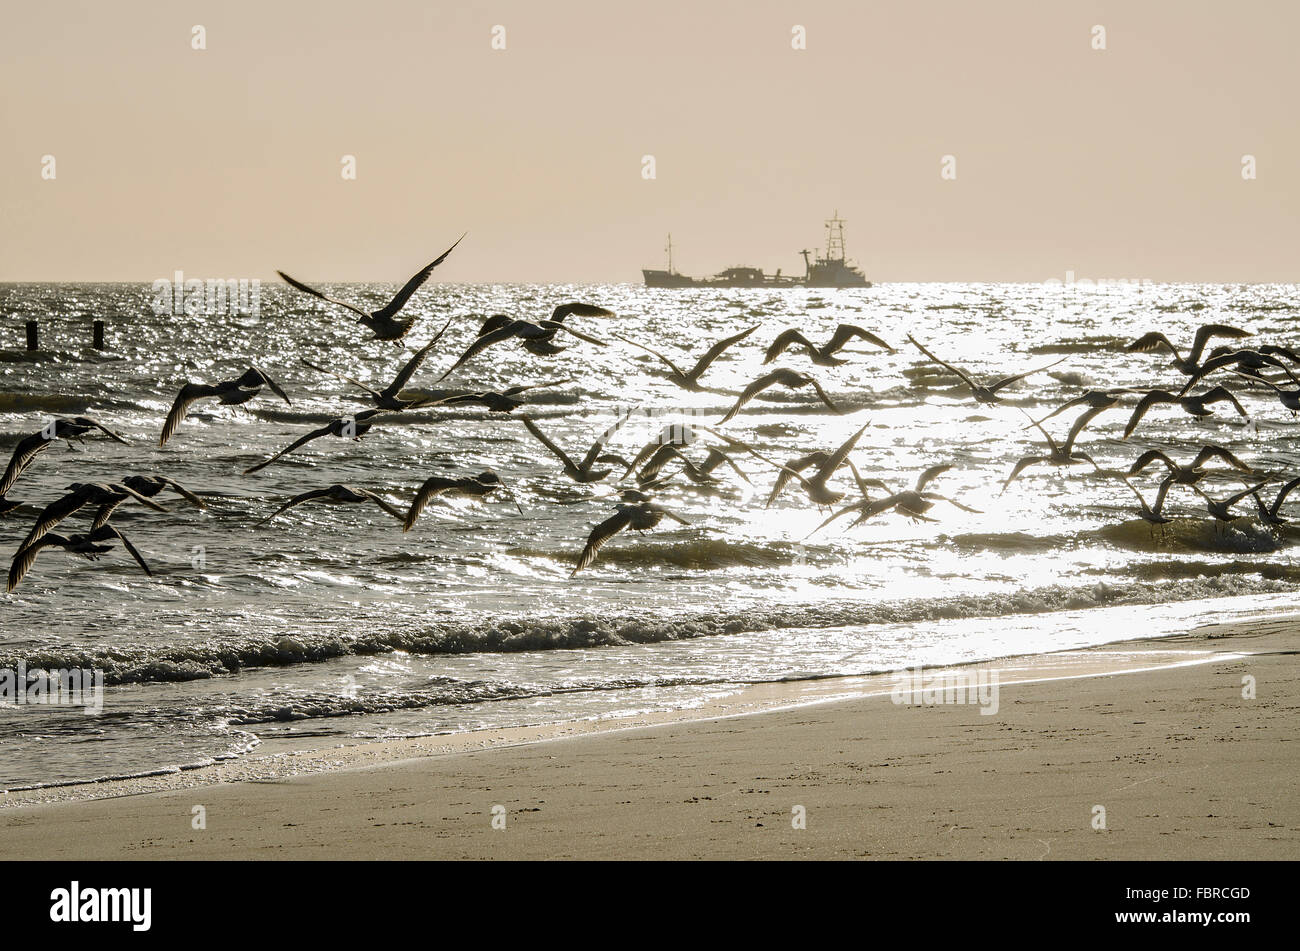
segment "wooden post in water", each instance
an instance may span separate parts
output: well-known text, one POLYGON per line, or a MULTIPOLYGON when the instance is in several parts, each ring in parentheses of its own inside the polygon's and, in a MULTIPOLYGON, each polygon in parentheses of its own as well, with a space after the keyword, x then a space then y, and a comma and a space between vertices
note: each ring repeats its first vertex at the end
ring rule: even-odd
POLYGON ((26 324, 26 349, 29 351, 35 351, 39 349, 38 342, 38 322, 35 320, 29 320, 26 324))
POLYGON ((96 319, 93 323, 93 347, 97 350, 105 350, 105 321, 96 319))

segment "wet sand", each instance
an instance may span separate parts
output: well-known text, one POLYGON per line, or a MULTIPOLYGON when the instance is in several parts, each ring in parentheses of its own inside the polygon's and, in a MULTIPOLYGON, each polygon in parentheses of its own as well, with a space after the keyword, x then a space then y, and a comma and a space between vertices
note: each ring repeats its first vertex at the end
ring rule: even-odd
POLYGON ((1300 618, 1275 618, 1197 629, 1188 635, 958 668, 998 676, 997 711, 983 715, 978 704, 898 704, 890 697, 894 676, 765 686, 693 711, 627 720, 493 731, 306 752, 267 748, 238 762, 167 776, 9 795, 0 809, 0 856, 11 859, 597 858, 1300 859, 1300 663, 1300 618), (1254 677, 1255 698, 1243 697, 1245 677, 1254 677))

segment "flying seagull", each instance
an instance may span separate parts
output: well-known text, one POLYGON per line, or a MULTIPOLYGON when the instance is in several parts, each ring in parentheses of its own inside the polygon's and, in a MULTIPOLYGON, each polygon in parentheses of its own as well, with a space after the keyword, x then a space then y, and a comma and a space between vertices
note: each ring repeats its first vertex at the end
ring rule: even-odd
POLYGON ((858 326, 847 324, 840 324, 826 344, 820 347, 814 344, 797 328, 790 328, 781 333, 766 350, 763 364, 771 363, 778 356, 793 345, 803 349, 814 364, 824 366, 837 366, 849 362, 835 356, 850 340, 859 339, 892 353, 895 349, 878 336, 858 326))
POLYGON ((1280 369, 1294 385, 1300 386, 1300 380, 1292 371, 1283 357, 1296 358, 1300 356, 1285 348, 1275 347, 1262 347, 1258 349, 1243 349, 1233 350, 1222 348, 1212 354, 1190 378, 1178 395, 1184 396, 1205 376, 1221 368, 1234 367, 1237 375, 1256 382, 1267 382, 1259 372, 1268 369, 1280 369))
POLYGON ((676 385, 689 391, 703 391, 699 379, 707 370, 725 351, 758 330, 759 324, 745 330, 716 342, 700 357, 689 371, 684 371, 669 358, 655 350, 621 335, 615 335, 619 339, 652 355, 661 361, 668 369, 667 378, 676 385))
POLYGON ((368 421, 384 411, 376 409, 360 411, 354 415, 337 418, 303 436, 265 460, 244 470, 245 475, 261 470, 282 457, 293 452, 312 440, 326 436, 359 440, 371 429, 373 424, 368 421))
POLYGON ((582 316, 612 316, 613 312, 595 305, 573 302, 556 308, 551 319, 534 322, 511 318, 505 315, 495 315, 488 318, 480 328, 477 338, 455 362, 439 378, 439 382, 484 350, 498 343, 517 338, 528 351, 537 355, 550 356, 567 349, 551 342, 560 331, 596 345, 607 346, 603 341, 568 327, 562 320, 571 314, 582 316))
POLYGON ((98 510, 91 529, 100 528, 106 523, 113 510, 124 501, 131 499, 161 512, 167 511, 162 506, 133 489, 121 483, 73 483, 67 487, 65 495, 46 506, 38 516, 32 528, 19 547, 25 548, 37 541, 61 521, 87 505, 95 505, 98 510))
POLYGON ((926 514, 937 501, 944 501, 963 511, 974 513, 978 511, 939 493, 926 490, 926 486, 939 475, 951 468, 951 464, 939 464, 922 471, 912 489, 893 493, 883 498, 873 500, 865 496, 866 480, 859 480, 864 492, 864 500, 848 505, 833 513, 811 532, 810 536, 846 514, 857 513, 859 517, 850 525, 850 529, 877 515, 890 511, 895 511, 915 521, 937 521, 926 514))
POLYGON ((88 417, 56 418, 39 431, 21 438, 15 447, 5 471, 0 477, 0 500, 6 495, 26 468, 30 465, 37 455, 49 447, 55 439, 74 440, 79 441, 93 429, 97 429, 118 443, 129 445, 125 439, 102 424, 88 417))
POLYGON ((318 501, 333 504, 372 502, 399 521, 404 519, 403 513, 379 495, 368 489, 337 483, 325 488, 308 491, 295 496, 270 515, 258 522, 258 526, 265 524, 290 509, 307 502, 318 501))
POLYGON ((498 391, 478 391, 459 393, 429 401, 421 405, 482 405, 492 412, 509 413, 526 403, 524 399, 518 399, 519 395, 531 390, 558 386, 572 382, 576 379, 571 377, 565 379, 528 385, 517 385, 498 391))
POLYGON ((969 389, 973 398, 979 403, 992 405, 1003 401, 998 392, 1008 386, 1031 375, 1047 370, 1063 361, 1064 357, 1042 367, 1023 373, 1003 378, 988 386, 979 383, 964 371, 938 358, 910 335, 906 338, 923 353, 927 358, 958 376, 969 389))
POLYGON ((188 382, 181 388, 164 423, 158 445, 163 447, 186 417, 192 405, 202 399, 216 397, 221 405, 243 405, 258 396, 263 386, 268 386, 290 406, 291 401, 282 388, 259 368, 252 366, 240 377, 211 384, 188 382))
POLYGON ((1213 445, 1206 445, 1198 453, 1190 464, 1182 466, 1161 450, 1152 449, 1140 455, 1129 469, 1128 476, 1133 477, 1157 461, 1167 468, 1168 474, 1166 478, 1171 484, 1186 485, 1196 485, 1212 472, 1205 465, 1213 459, 1219 459, 1238 471, 1247 474, 1253 474, 1254 470, 1225 448, 1213 445))
POLYGON ((576 462, 545 435, 533 420, 527 417, 520 417, 528 431, 547 449, 560 460, 564 472, 568 477, 581 484, 600 482, 614 471, 609 468, 595 469, 597 463, 627 465, 627 461, 618 456, 605 453, 605 446, 633 414, 629 412, 622 415, 593 442, 580 462, 576 462))
POLYGON ((398 411, 430 405, 435 401, 419 399, 401 399, 399 395, 410 379, 415 373, 450 325, 451 317, 434 338, 409 359, 391 382, 382 390, 377 390, 348 376, 327 370, 304 359, 300 362, 316 371, 331 374, 364 390, 371 398, 377 408, 384 410, 398 411))
POLYGON ((1267 507, 1257 492, 1252 493, 1258 509, 1261 520, 1271 525, 1285 525, 1289 520, 1280 515, 1280 510, 1288 495, 1298 487, 1300 487, 1300 478, 1296 478, 1282 486, 1272 504, 1267 507))
POLYGON ((463 234, 447 251, 416 273, 383 308, 372 312, 367 312, 352 304, 332 297, 293 278, 281 271, 276 271, 282 279, 293 287, 327 302, 351 311, 357 315, 357 323, 364 324, 373 332, 375 339, 399 342, 411 329, 417 318, 401 319, 397 316, 417 289, 425 283, 435 268, 443 262, 464 236, 463 234))
POLYGON ((724 424, 736 416, 746 404, 762 391, 777 385, 792 389, 811 387, 821 401, 835 413, 844 414, 842 410, 834 404, 819 383, 812 377, 787 368, 778 368, 749 384, 742 392, 737 401, 724 417, 719 421, 718 425, 724 424))
POLYGON ((432 476, 422 484, 404 518, 404 532, 409 532, 413 527, 430 500, 441 495, 459 495, 479 499, 499 489, 504 491, 522 515, 522 509, 508 488, 496 473, 489 470, 477 475, 457 478, 440 476, 432 476))
POLYGON ((666 516, 683 525, 690 525, 682 517, 655 503, 648 501, 617 504, 615 514, 596 525, 591 532, 571 574, 571 578, 587 568, 594 562, 601 547, 621 531, 628 529, 643 532, 656 528, 666 516))
POLYGON ((1227 402, 1244 418, 1249 418, 1245 410, 1235 396, 1223 386, 1217 386, 1197 396, 1182 396, 1163 390, 1153 390, 1144 395, 1137 405, 1125 428, 1122 438, 1127 439, 1132 433, 1150 408, 1158 404, 1176 404, 1186 412, 1199 419, 1212 415, 1211 405, 1220 402, 1227 402))
POLYGON ((1163 333, 1152 331, 1134 341, 1125 348, 1127 352, 1151 352, 1162 347, 1168 350, 1172 357, 1171 364, 1184 374, 1190 376, 1198 371, 1200 357, 1208 341, 1215 337, 1237 339, 1250 336, 1250 332, 1229 326, 1216 324, 1201 326, 1196 332, 1191 350, 1186 358, 1182 357, 1179 350, 1163 333))
POLYGON ((112 550, 112 542, 119 541, 147 576, 153 573, 141 555, 125 536, 113 526, 105 524, 85 533, 66 536, 55 533, 47 534, 30 545, 20 548, 15 555, 9 572, 7 590, 12 593, 29 571, 40 552, 49 547, 61 547, 68 553, 93 560, 112 550))
POLYGON ((1074 443, 1082 430, 1090 420, 1106 410, 1106 406, 1088 408, 1078 417, 1068 434, 1064 443, 1058 444, 1039 422, 1030 421, 1041 432, 1048 444, 1049 454, 1045 456, 1027 456, 1019 460, 1003 483, 1002 492, 1027 468, 1034 465, 1048 465, 1064 467, 1085 463, 1092 464, 1095 470, 1100 468, 1089 454, 1073 449, 1074 443))

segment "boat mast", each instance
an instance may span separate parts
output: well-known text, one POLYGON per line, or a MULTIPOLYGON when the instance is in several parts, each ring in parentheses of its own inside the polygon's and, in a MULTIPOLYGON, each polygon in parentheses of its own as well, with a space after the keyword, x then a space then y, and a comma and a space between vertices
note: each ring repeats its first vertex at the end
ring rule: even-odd
POLYGON ((833 261, 837 260, 842 262, 847 260, 843 229, 845 221, 838 216, 838 211, 836 210, 832 219, 826 220, 827 236, 826 261, 833 261))

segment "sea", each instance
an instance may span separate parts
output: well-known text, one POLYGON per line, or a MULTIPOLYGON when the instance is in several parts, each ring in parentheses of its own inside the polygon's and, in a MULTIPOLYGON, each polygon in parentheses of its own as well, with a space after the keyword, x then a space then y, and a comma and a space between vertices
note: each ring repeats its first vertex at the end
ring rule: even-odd
MULTIPOLYGON (((188 314, 150 284, 0 284, 0 453, 59 416, 88 415, 125 437, 127 446, 97 435, 41 453, 8 494, 23 504, 0 519, 6 563, 40 510, 77 482, 112 482, 131 474, 163 474, 205 499, 201 510, 166 492, 161 513, 131 501, 112 518, 153 570, 147 577, 119 546, 93 562, 46 548, 15 592, 0 596, 0 669, 96 669, 104 682, 100 710, 0 700, 0 789, 55 786, 193 767, 251 754, 266 742, 346 745, 383 739, 686 710, 763 683, 953 664, 1163 635, 1291 605, 1300 589, 1293 527, 1212 520, 1202 499, 1184 486, 1170 490, 1163 527, 1141 520, 1133 490, 1114 475, 1151 447, 1186 462, 1205 443, 1225 447, 1276 483, 1300 472, 1296 421, 1272 391, 1224 374, 1250 418, 1222 403, 1204 420, 1158 405, 1127 441, 1121 437, 1136 395, 1092 421, 1075 443, 1100 466, 1032 466, 1002 491, 1015 461, 1046 449, 1030 422, 1091 387, 1181 388, 1186 379, 1163 353, 1126 353, 1125 344, 1155 329, 1186 351, 1198 325, 1222 322, 1253 333, 1245 342, 1300 346, 1298 286, 1130 283, 884 284, 862 289, 649 289, 629 284, 431 284, 406 305, 419 318, 404 345, 374 340, 346 311, 270 282, 246 306, 210 300, 188 314), (716 486, 677 479, 657 490, 656 501, 685 520, 613 537, 586 571, 570 576, 592 527, 614 514, 621 467, 600 483, 577 485, 516 417, 526 415, 575 458, 622 415, 608 450, 629 458, 666 429, 699 437, 682 452, 699 462, 711 445, 727 448, 750 482, 722 467, 716 486), (851 458, 863 477, 904 489, 931 465, 950 464, 928 487, 974 512, 937 500, 926 522, 887 512, 857 525, 813 504, 796 482, 767 505, 777 470, 706 426, 780 464, 864 431, 851 458), (304 361, 380 388, 450 319, 446 332, 408 386, 427 395, 542 383, 512 415, 461 405, 381 416, 361 440, 322 437, 251 476, 242 472, 317 426, 368 407, 365 391, 304 361), (376 505, 304 504, 265 524, 258 523, 294 495, 340 482, 372 490, 403 510, 426 477, 491 471, 510 489, 481 498, 436 498, 409 532, 376 505), (438 383, 490 314, 541 320, 570 300, 599 304, 616 315, 566 321, 605 347, 561 333, 562 353, 538 357, 512 341, 492 347, 438 383), (267 391, 243 407, 200 401, 164 448, 157 445, 162 422, 182 384, 235 378, 254 365, 280 383, 292 404, 267 391), (788 327, 822 343, 843 322, 874 331, 896 350, 851 342, 839 367, 816 366, 794 349, 763 366, 764 347, 788 327), (809 389, 764 391, 723 427, 717 424, 745 385, 776 366, 812 374, 842 413, 833 412, 809 389), (692 393, 667 380, 660 360, 620 339, 637 340, 688 368, 716 339, 758 328, 715 362, 692 393), (988 407, 906 341, 908 335, 984 381, 1053 365, 1003 390, 1004 402, 988 407), (24 325, 39 324, 39 350, 25 350, 24 325), (105 321, 105 349, 91 347, 93 321, 105 321)), ((335 284, 329 292, 376 310, 396 286, 335 284)), ((1223 471, 1201 484, 1217 498, 1242 489, 1244 474, 1223 471)), ((1043 424, 1060 442, 1080 410, 1070 410, 1043 424)), ((1133 479, 1150 502, 1163 473, 1158 466, 1133 479)), ((830 484, 859 499, 852 475, 842 470, 830 484)), ((55 529, 85 531, 87 510, 55 529)))

